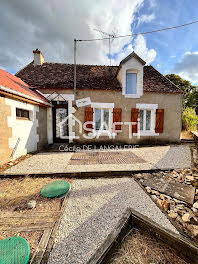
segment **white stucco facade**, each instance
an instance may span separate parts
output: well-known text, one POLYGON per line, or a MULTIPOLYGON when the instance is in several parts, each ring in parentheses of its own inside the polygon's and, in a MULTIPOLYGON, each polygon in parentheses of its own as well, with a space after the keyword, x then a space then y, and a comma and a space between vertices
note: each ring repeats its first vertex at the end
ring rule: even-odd
POLYGON ((52 115, 52 109, 51 107, 47 109, 47 130, 48 144, 53 144, 53 130, 52 115))
POLYGON ((36 117, 36 113, 39 112, 39 107, 36 105, 31 104, 13 99, 9 98, 5 98, 5 103, 10 106, 11 110, 11 114, 8 118, 8 127, 12 127, 12 136, 9 140, 9 148, 13 149, 16 147, 16 149, 13 158, 16 158, 29 152, 32 152, 37 150, 37 144, 39 141, 39 137, 37 133, 38 121, 36 117), (16 108, 25 109, 23 110, 28 110, 30 115, 30 120, 16 118, 16 108), (18 141, 18 145, 16 146, 16 145, 18 141))

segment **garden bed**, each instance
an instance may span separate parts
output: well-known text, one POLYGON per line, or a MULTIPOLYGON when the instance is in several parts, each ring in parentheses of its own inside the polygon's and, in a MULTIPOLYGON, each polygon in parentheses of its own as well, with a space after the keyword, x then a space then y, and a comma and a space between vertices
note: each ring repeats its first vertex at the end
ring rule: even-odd
POLYGON ((88 263, 89 264, 116 264, 127 263, 132 264, 162 263, 178 264, 193 263, 197 263, 198 259, 198 248, 194 242, 182 236, 165 229, 148 218, 140 214, 133 210, 126 211, 121 220, 113 232, 108 237, 101 247, 97 251, 88 263))
POLYGON ((49 239, 52 232, 55 224, 59 218, 62 206, 64 199, 51 199, 45 198, 40 195, 40 191, 44 185, 55 180, 59 180, 58 178, 48 177, 41 178, 25 177, 14 179, 0 179, 0 240, 7 238, 7 237, 18 236, 24 237, 28 242, 30 246, 30 263, 32 263, 32 257, 34 256, 40 241, 43 240, 43 236, 45 233, 45 237, 49 239), (34 201, 32 209, 28 204, 31 201, 34 201), (37 205, 34 208, 34 203, 37 205))

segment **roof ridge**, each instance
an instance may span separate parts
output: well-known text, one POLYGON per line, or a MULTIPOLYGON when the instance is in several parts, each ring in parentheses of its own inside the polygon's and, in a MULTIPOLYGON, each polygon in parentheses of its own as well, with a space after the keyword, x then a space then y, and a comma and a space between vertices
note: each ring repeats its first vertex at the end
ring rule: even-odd
MULTIPOLYGON (((90 66, 105 67, 117 67, 120 65, 106 65, 92 64, 78 64, 80 63, 76 64, 76 65, 85 66, 90 66)), ((42 64, 55 64, 70 65, 74 65, 74 63, 67 63, 53 62, 45 62, 42 64)))

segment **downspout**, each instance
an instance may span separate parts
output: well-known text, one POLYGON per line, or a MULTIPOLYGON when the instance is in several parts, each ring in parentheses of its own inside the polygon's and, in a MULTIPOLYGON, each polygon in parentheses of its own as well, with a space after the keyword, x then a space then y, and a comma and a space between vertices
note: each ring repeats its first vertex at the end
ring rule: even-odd
POLYGON ((76 59, 77 45, 77 41, 78 40, 74 39, 74 103, 76 106, 76 59))

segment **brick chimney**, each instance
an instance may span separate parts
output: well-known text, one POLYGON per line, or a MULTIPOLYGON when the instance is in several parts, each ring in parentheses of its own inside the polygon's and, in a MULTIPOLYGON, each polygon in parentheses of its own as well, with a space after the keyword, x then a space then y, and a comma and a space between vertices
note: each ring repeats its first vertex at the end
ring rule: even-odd
POLYGON ((37 50, 33 50, 34 60, 34 65, 42 65, 44 62, 44 57, 40 50, 36 49, 37 50))

